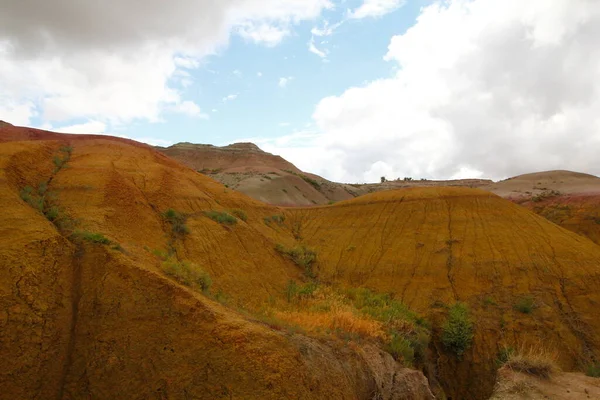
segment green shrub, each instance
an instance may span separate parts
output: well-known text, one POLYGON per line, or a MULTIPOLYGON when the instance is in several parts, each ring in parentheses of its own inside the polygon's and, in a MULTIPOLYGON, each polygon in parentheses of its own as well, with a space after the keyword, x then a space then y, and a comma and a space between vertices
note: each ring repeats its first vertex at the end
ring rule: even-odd
POLYGON ((527 296, 518 300, 514 307, 516 310, 524 314, 531 314, 536 306, 533 298, 529 296, 527 296))
POLYGON ((60 214, 60 210, 55 206, 51 206, 44 211, 44 214, 49 221, 54 222, 58 218, 60 214))
POLYGON ((163 213, 163 218, 171 224, 172 232, 177 235, 182 235, 189 234, 189 229, 186 224, 187 216, 172 209, 169 209, 163 213))
POLYGON ((247 216, 246 212, 240 209, 235 209, 230 212, 236 217, 245 222, 247 221, 247 216))
POLYGON ((320 190, 321 186, 317 181, 305 175, 298 175, 298 176, 311 185, 317 190, 320 190))
POLYGON ((515 349, 514 348, 509 346, 506 346, 499 350, 497 358, 497 362, 498 366, 504 365, 513 355, 515 353, 515 349))
POLYGON ((398 334, 393 334, 390 341, 386 346, 387 352, 391 354, 397 361, 401 361, 406 366, 411 366, 415 359, 415 351, 412 346, 410 342, 403 336, 398 334))
POLYGON ((76 236, 80 237, 84 240, 94 243, 106 245, 110 245, 112 242, 107 238, 103 235, 99 233, 95 233, 86 231, 81 231, 83 232, 78 232, 77 231, 76 236))
POLYGON ((212 220, 221 224, 235 225, 237 223, 237 219, 233 216, 225 212, 213 211, 206 211, 205 214, 208 218, 212 219, 212 220))
POLYGON ((292 280, 290 280, 287 285, 285 291, 286 298, 288 302, 289 303, 290 303, 296 298, 298 291, 298 287, 296 281, 292 280))
POLYGON ((585 372, 587 376, 593 377, 596 378, 600 378, 600 363, 594 363, 588 365, 585 372))
POLYGON ((450 307, 448 319, 442 328, 442 341, 445 347, 460 357, 464 354, 465 350, 470 347, 473 339, 473 323, 470 317, 468 307, 464 304, 459 302, 450 307))
POLYGON ((283 215, 274 215, 272 216, 268 216, 263 219, 266 225, 270 226, 270 223, 273 222, 279 224, 277 225, 282 225, 285 221, 285 216, 283 215))
POLYGON ((209 274, 207 273, 197 265, 186 262, 179 262, 175 260, 168 260, 162 263, 162 268, 165 273, 166 274, 172 277, 180 283, 200 291, 207 293, 212 285, 212 281, 209 274))
POLYGON ((278 252, 289 257, 295 263, 299 266, 303 267, 306 275, 311 278, 315 278, 313 266, 316 261, 317 257, 316 252, 304 246, 299 246, 289 249, 285 248, 282 244, 278 244, 275 248, 278 252))

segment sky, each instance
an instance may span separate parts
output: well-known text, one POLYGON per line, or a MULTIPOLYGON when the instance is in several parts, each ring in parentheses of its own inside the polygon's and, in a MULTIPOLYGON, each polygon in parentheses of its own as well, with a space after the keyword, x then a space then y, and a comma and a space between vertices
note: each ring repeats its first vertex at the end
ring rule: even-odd
POLYGON ((355 183, 407 177, 437 179, 479 178, 501 179, 530 172, 561 168, 600 175, 600 0, 203 0, 162 1, 108 0, 104 2, 61 0, 0 0, 0 119, 14 124, 70 133, 98 133, 126 137, 163 147, 182 141, 220 145, 251 140, 266 151, 283 156, 302 169, 335 181, 355 183))

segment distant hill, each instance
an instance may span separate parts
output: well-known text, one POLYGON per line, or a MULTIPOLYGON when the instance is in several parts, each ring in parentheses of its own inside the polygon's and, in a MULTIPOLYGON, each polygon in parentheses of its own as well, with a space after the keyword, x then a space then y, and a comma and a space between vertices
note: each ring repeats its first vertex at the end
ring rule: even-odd
POLYGON ((600 245, 600 178, 592 175, 568 171, 551 171, 527 174, 497 182, 487 179, 433 180, 394 180, 381 183, 361 184, 344 184, 332 182, 313 174, 302 171, 281 157, 263 151, 252 143, 240 143, 222 147, 181 143, 167 148, 157 148, 164 154, 224 184, 253 198, 272 205, 299 207, 328 204, 375 192, 417 187, 463 187, 484 189, 524 206, 533 211, 570 230, 583 235, 600 245))
POLYGON ((350 186, 330 182, 319 176, 301 171, 294 165, 281 157, 263 151, 253 143, 238 143, 222 147, 185 143, 180 143, 167 148, 156 147, 158 150, 185 165, 253 198, 273 205, 288 206, 304 206, 321 205, 352 198, 359 194, 350 186))

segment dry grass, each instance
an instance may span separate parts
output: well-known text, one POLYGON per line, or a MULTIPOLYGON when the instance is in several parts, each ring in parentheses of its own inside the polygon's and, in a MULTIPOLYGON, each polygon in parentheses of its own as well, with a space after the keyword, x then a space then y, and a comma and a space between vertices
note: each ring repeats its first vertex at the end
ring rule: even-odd
POLYGON ((515 371, 524 373, 544 379, 549 379, 556 372, 560 370, 556 362, 556 355, 549 352, 539 346, 532 346, 528 348, 523 347, 509 356, 505 366, 515 371))
POLYGON ((299 304, 295 304, 291 309, 280 311, 275 311, 274 315, 279 319, 300 326, 310 332, 324 332, 342 333, 372 339, 387 340, 388 336, 382 323, 369 316, 359 312, 349 303, 346 298, 330 288, 321 287, 315 290, 311 296, 304 297, 299 300, 299 304))
POLYGON ((316 332, 323 331, 328 331, 336 333, 343 333, 351 335, 357 335, 362 338, 386 340, 387 336, 383 329, 383 325, 379 322, 363 316, 358 315, 350 310, 342 309, 333 309, 326 313, 295 311, 276 312, 275 315, 278 319, 300 326, 308 331, 316 332))
MULTIPOLYGON (((504 382, 500 384, 496 388, 496 393, 500 394, 504 394, 525 395, 535 391, 535 387, 532 383, 527 380, 523 379, 519 379, 514 381, 504 382)), ((497 396, 493 398, 498 398, 497 396)))

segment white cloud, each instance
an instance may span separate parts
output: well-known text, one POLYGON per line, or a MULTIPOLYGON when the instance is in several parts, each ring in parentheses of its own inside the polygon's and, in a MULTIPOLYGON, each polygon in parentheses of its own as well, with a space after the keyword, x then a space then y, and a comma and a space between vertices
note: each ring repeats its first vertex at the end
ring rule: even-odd
POLYGON ((80 134, 102 134, 106 133, 107 125, 100 121, 91 120, 84 123, 66 126, 59 127, 54 129, 51 126, 43 127, 43 129, 51 130, 57 132, 63 133, 80 134))
POLYGON ((238 98, 238 94, 230 94, 222 99, 223 104, 224 103, 228 103, 226 102, 232 101, 238 98))
POLYGON ((320 57, 321 58, 326 59, 327 55, 327 53, 323 50, 318 49, 315 44, 314 41, 314 37, 312 37, 308 44, 309 52, 310 52, 320 57))
POLYGON ((337 28, 339 28, 344 22, 345 21, 341 21, 330 26, 328 21, 324 21, 324 23, 323 28, 319 28, 315 27, 311 30, 311 34, 314 36, 322 37, 323 36, 329 36, 333 34, 337 28))
POLYGON ((202 113, 201 109, 198 105, 191 101, 186 100, 176 105, 173 109, 173 111, 187 115, 193 117, 204 119, 208 119, 209 117, 206 113, 202 113))
POLYGON ((394 76, 349 89, 341 95, 324 98, 316 107, 313 117, 319 134, 301 143, 269 143, 269 151, 281 154, 300 166, 330 178, 345 181, 377 181, 382 174, 400 177, 451 178, 471 176, 501 178, 539 170, 568 169, 600 174, 597 154, 600 147, 600 50, 596 43, 600 35, 600 2, 584 0, 528 0, 456 0, 436 3, 422 9, 417 23, 404 34, 393 37, 385 59, 398 68, 394 76))
POLYGON ((241 71, 236 69, 236 70, 233 71, 233 75, 237 76, 235 77, 240 77, 242 76, 242 72, 241 71))
POLYGON ((281 88, 286 88, 287 86, 294 78, 290 76, 291 77, 283 77, 279 78, 278 85, 281 88))
POLYGON ((30 124, 32 118, 36 115, 35 106, 32 101, 24 101, 20 103, 16 103, 11 99, 0 95, 0 119, 15 125, 25 126, 30 124))
POLYGON ((356 9, 349 12, 348 17, 354 19, 360 19, 370 17, 380 17, 384 15, 388 14, 394 11, 403 6, 406 2, 406 0, 364 0, 363 4, 356 9))
POLYGON ((193 82, 182 72, 200 67, 202 58, 227 45, 231 31, 257 42, 273 46, 292 32, 295 25, 318 17, 322 11, 334 7, 330 0, 181 0, 175 4, 159 1, 146 2, 142 13, 136 0, 115 1, 110 7, 99 7, 93 2, 73 2, 69 0, 55 0, 49 9, 44 0, 10 2, 0 13, 0 62, 1 114, 14 121, 29 124, 33 115, 39 115, 43 122, 54 123, 84 118, 103 121, 109 124, 123 124, 136 119, 159 121, 163 112, 176 108, 195 111, 187 104, 182 90, 193 82))
POLYGON ((281 127, 289 127, 291 124, 288 122, 281 122, 283 123, 279 123, 278 126, 281 127))
POLYGON ((270 47, 273 47, 279 44, 285 36, 289 35, 290 32, 287 27, 279 27, 264 23, 258 24, 251 22, 247 22, 238 28, 238 34, 247 40, 259 44, 263 44, 270 47))
POLYGON ((257 77, 259 77, 259 78, 263 76, 263 73, 261 72, 257 72, 257 77))

